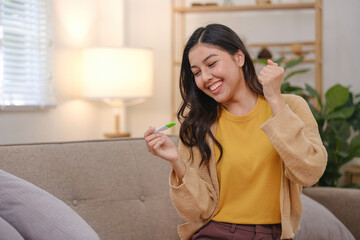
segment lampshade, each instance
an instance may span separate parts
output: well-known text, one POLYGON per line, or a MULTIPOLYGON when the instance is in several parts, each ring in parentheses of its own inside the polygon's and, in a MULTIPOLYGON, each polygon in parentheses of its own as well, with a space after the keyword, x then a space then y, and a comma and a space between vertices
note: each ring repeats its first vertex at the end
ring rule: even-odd
POLYGON ((84 76, 83 87, 83 93, 84 97, 92 99, 116 99, 129 100, 149 97, 152 95, 153 83, 153 52, 147 49, 125 48, 90 48, 83 51, 83 71, 84 76))

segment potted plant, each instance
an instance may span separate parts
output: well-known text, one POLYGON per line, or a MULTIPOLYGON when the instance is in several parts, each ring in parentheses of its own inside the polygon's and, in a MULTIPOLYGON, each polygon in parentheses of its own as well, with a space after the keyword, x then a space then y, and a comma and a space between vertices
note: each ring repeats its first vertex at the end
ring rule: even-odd
POLYGON ((309 85, 306 85, 306 93, 310 96, 312 100, 308 100, 309 105, 319 126, 319 131, 323 142, 326 148, 328 155, 328 162, 325 172, 319 182, 319 186, 338 186, 338 181, 341 176, 340 169, 343 165, 347 163, 356 157, 360 157, 360 137, 359 133, 360 129, 360 94, 355 95, 351 92, 349 87, 346 87, 340 84, 336 84, 326 91, 324 100, 321 99, 319 93, 309 85), (317 107, 313 104, 317 102, 317 107))

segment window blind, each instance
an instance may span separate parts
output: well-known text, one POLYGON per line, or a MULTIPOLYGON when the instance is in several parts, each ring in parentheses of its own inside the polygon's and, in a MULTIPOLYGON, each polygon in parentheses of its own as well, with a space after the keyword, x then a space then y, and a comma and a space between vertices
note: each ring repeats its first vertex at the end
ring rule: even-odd
POLYGON ((0 36, 1 40, 0 59, 0 110, 9 110, 41 108, 54 105, 53 88, 53 81, 51 71, 51 27, 49 22, 50 0, 1 0, 0 5, 1 16, 0 17, 0 36))

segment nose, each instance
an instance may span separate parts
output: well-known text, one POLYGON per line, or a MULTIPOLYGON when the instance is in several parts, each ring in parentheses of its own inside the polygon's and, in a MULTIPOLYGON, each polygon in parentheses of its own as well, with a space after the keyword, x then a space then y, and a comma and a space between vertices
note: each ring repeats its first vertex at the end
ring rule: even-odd
POLYGON ((209 81, 211 80, 213 76, 211 72, 207 69, 206 70, 202 70, 202 73, 203 81, 209 81))

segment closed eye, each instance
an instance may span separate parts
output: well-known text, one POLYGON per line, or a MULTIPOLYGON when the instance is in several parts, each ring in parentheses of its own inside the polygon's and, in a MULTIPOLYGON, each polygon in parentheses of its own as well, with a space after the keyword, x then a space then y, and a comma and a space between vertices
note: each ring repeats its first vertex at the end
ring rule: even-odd
POLYGON ((199 76, 201 72, 199 71, 197 71, 193 73, 195 77, 199 76))
POLYGON ((212 61, 209 65, 208 63, 208 67, 210 67, 210 68, 214 66, 217 62, 217 61, 213 62, 212 61))

